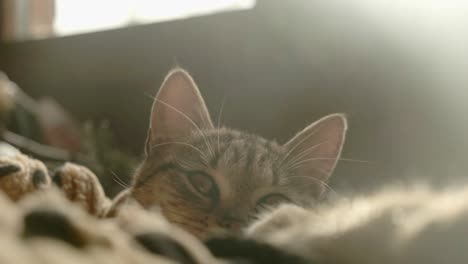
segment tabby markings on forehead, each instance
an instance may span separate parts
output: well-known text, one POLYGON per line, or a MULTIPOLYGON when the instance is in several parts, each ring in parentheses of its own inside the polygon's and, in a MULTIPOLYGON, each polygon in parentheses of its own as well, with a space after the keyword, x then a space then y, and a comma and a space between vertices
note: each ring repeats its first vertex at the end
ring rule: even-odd
MULTIPOLYGON (((215 169, 219 166, 219 162, 223 159, 230 165, 237 164, 238 168, 243 170, 245 174, 250 175, 253 173, 264 173, 266 168, 262 168, 271 162, 272 167, 279 157, 275 145, 276 143, 254 135, 242 133, 234 130, 227 130, 219 129, 215 130, 203 131, 205 137, 202 138, 201 131, 193 134, 187 139, 185 144, 193 146, 195 149, 200 148, 200 154, 205 150, 206 136, 210 139, 214 136, 220 138, 217 148, 214 148, 214 153, 210 153, 210 158, 206 160, 206 155, 196 155, 202 159, 196 161, 201 167, 215 169)), ((278 172, 275 168, 271 168, 270 172, 272 180, 272 185, 277 185, 279 181, 279 176, 278 172)), ((160 172, 161 166, 145 177, 144 182, 148 178, 160 172)), ((171 139, 167 138, 158 138, 157 142, 163 142, 171 139)), ((184 155, 179 162, 184 163, 184 155)), ((176 159, 180 157, 178 155, 176 159)))
POLYGON ((246 141, 244 144, 246 148, 247 155, 246 156, 246 163, 244 169, 246 174, 251 173, 254 171, 253 167, 255 163, 255 158, 257 153, 257 149, 258 147, 255 143, 255 139, 250 138, 246 140, 246 141))
MULTIPOLYGON (((277 154, 273 150, 272 142, 266 142, 263 144, 255 144, 243 141, 242 144, 230 145, 226 149, 230 148, 230 150, 226 151, 225 158, 226 165, 230 166, 236 165, 236 167, 246 175, 251 175, 257 178, 261 176, 265 176, 265 173, 268 172, 268 178, 271 178, 271 185, 278 185, 279 177, 278 171, 280 171, 274 167, 275 163, 278 159, 277 154), (252 175, 256 173, 261 175, 252 175)), ((221 156, 219 156, 217 160, 218 162, 220 160, 221 156)))
POLYGON ((226 144, 221 148, 218 146, 217 150, 212 158, 209 163, 211 167, 215 169, 216 167, 217 169, 219 161, 225 154, 225 153, 230 146, 229 144, 226 144))

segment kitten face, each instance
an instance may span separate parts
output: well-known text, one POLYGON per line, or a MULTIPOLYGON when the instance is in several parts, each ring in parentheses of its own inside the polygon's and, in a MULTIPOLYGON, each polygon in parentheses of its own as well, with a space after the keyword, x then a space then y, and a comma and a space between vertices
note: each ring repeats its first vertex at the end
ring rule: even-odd
POLYGON ((147 157, 136 173, 131 191, 131 196, 147 208, 158 206, 170 221, 201 237, 213 231, 220 230, 235 231, 246 225, 256 214, 263 209, 287 202, 305 205, 312 203, 323 191, 324 184, 335 165, 343 144, 346 127, 346 119, 341 115, 332 115, 324 118, 309 126, 286 144, 280 145, 273 141, 269 141, 258 136, 224 128, 214 128, 202 98, 192 79, 185 71, 175 70, 168 75, 160 90, 153 106, 146 148, 147 157))

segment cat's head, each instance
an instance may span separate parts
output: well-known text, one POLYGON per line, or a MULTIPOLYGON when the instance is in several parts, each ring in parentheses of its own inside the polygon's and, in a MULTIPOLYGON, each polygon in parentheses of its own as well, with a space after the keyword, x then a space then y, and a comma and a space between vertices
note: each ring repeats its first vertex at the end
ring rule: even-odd
POLYGON ((281 144, 250 134, 225 128, 214 127, 203 99, 196 85, 188 73, 179 68, 170 72, 164 81, 154 101, 146 145, 146 158, 137 171, 130 192, 132 197, 147 208, 158 206, 169 220, 198 236, 203 236, 214 230, 237 230, 242 227, 260 210, 285 202, 307 205, 317 200, 324 190, 328 179, 337 162, 344 142, 347 124, 344 116, 340 114, 329 115, 308 126, 285 144, 281 144))

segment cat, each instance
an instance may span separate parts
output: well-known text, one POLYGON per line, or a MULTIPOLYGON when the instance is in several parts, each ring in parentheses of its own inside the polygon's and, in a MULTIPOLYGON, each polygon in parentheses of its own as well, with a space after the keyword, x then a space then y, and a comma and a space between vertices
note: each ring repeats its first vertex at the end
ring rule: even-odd
MULTIPOLYGON (((468 232, 468 186, 438 191, 422 186, 409 187, 401 187, 395 188, 387 188, 372 195, 343 199, 331 205, 323 205, 310 209, 292 205, 282 205, 262 217, 245 230, 246 237, 259 242, 268 244, 295 255, 304 257, 312 263, 355 264, 377 263, 386 264, 433 264, 446 263, 457 264, 468 263, 468 252, 466 248, 466 236, 468 232)), ((239 244, 224 240, 223 245, 227 247, 239 244)), ((229 252, 231 256, 239 253, 229 252)))
POLYGON ((116 198, 110 214, 123 202, 129 199, 135 200, 146 209, 158 207, 169 221, 181 227, 200 238, 216 232, 238 232, 255 218, 256 214, 266 208, 274 207, 282 203, 292 203, 302 206, 311 206, 317 202, 326 189, 326 183, 338 161, 344 144, 347 127, 347 120, 344 114, 331 114, 309 125, 284 145, 252 134, 213 125, 208 111, 199 89, 187 71, 178 68, 170 71, 161 86, 152 106, 149 128, 145 148, 146 157, 135 173, 131 186, 116 198))
MULTIPOLYGON (((468 229, 468 185, 443 191, 436 191, 419 186, 411 188, 404 187, 388 188, 371 195, 338 200, 327 203, 319 202, 326 189, 326 183, 339 159, 346 135, 347 121, 343 114, 331 114, 308 126, 284 145, 257 136, 225 128, 215 128, 199 91, 189 74, 184 70, 176 69, 169 73, 158 92, 153 105, 145 151, 147 156, 137 171, 132 185, 115 199, 111 208, 115 210, 126 201, 135 201, 147 209, 157 207, 170 222, 203 239, 215 257, 232 260, 236 263, 286 263, 355 264, 378 263, 387 264, 406 263, 423 264, 450 263, 455 264, 468 263, 468 252, 464 243, 468 229), (233 233, 238 232, 238 236, 215 236, 221 229, 233 233)), ((44 190, 53 182, 62 188, 69 200, 81 202, 90 214, 99 214, 108 201, 104 195, 94 174, 84 168, 71 164, 65 165, 51 178, 44 165, 23 155, 17 155, 1 157, 0 176, 0 188, 15 201, 29 193, 44 190)), ((171 249, 163 253, 176 259, 186 259, 185 248, 169 236, 161 236, 160 231, 168 231, 163 228, 157 232, 137 236, 137 241, 150 251, 161 254, 160 248, 167 246, 171 249)), ((49 230, 50 235, 56 235, 55 229, 33 223, 33 227, 41 226, 40 231, 49 230)), ((137 219, 131 214, 126 222, 137 219)))

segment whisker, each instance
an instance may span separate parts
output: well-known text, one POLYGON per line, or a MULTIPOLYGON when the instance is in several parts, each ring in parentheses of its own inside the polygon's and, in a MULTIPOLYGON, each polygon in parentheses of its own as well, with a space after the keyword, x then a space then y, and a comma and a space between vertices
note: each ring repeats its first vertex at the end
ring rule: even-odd
POLYGON ((299 160, 304 157, 311 151, 328 142, 330 142, 330 140, 329 140, 322 142, 315 145, 311 147, 300 153, 286 163, 287 166, 293 164, 299 160))
POLYGON ((159 147, 170 144, 176 144, 183 145, 189 147, 190 147, 195 150, 199 152, 202 157, 206 158, 206 157, 205 153, 198 148, 189 143, 183 142, 171 141, 173 142, 165 142, 154 145, 151 146, 151 150, 152 150, 159 147))
POLYGON ((127 186, 123 183, 116 179, 117 178, 112 177, 112 180, 118 184, 120 186, 126 189, 130 187, 127 186))
MULTIPOLYGON (((208 150, 212 156, 213 158, 215 155, 215 153, 213 149, 211 140, 207 140, 204 135, 206 134, 204 132, 203 135, 202 135, 204 139, 206 144, 207 144, 208 150)), ((209 126, 207 123, 208 121, 204 119, 202 119, 203 125, 203 127, 210 127, 213 125, 209 126)), ((202 115, 202 110, 200 109, 198 109, 198 113, 201 117, 202 115)), ((199 132, 202 133, 202 131, 199 132)))
POLYGON ((363 163, 373 163, 370 161, 362 160, 343 158, 332 158, 318 157, 316 158, 304 159, 304 160, 297 162, 288 167, 288 169, 295 169, 299 168, 302 164, 312 161, 323 160, 333 160, 350 162, 363 163))
POLYGON ((212 151, 210 144, 209 144, 205 134, 197 124, 189 117, 181 111, 176 108, 173 106, 155 97, 152 97, 152 99, 162 104, 167 107, 168 107, 174 111, 179 114, 192 124, 197 130, 203 138, 208 149, 211 150, 211 155, 215 154, 212 151))
MULTIPOLYGON (((293 179, 298 178, 310 180, 314 181, 321 186, 325 187, 328 191, 331 191, 334 195, 338 195, 338 194, 330 185, 325 182, 321 180, 316 178, 317 177, 302 175, 297 175, 293 176, 287 178, 289 179, 293 179)), ((328 175, 328 172, 322 170, 323 173, 327 175, 328 175)))
POLYGON ((110 171, 113 175, 114 177, 111 178, 115 181, 115 182, 121 186, 126 189, 130 187, 129 184, 125 183, 126 182, 122 180, 114 171, 110 170, 110 171))
POLYGON ((202 165, 191 160, 183 159, 182 159, 178 157, 174 157, 176 161, 177 162, 182 166, 193 168, 197 168, 202 166, 202 165))
POLYGON ((308 135, 301 140, 297 143, 286 153, 285 157, 281 160, 280 165, 284 162, 293 151, 306 140, 318 132, 319 128, 316 128, 308 135))
POLYGON ((218 131, 217 132, 217 144, 218 152, 220 152, 220 124, 221 118, 223 111, 226 99, 226 94, 223 98, 220 108, 220 110, 217 119, 217 123, 216 127, 218 131))

